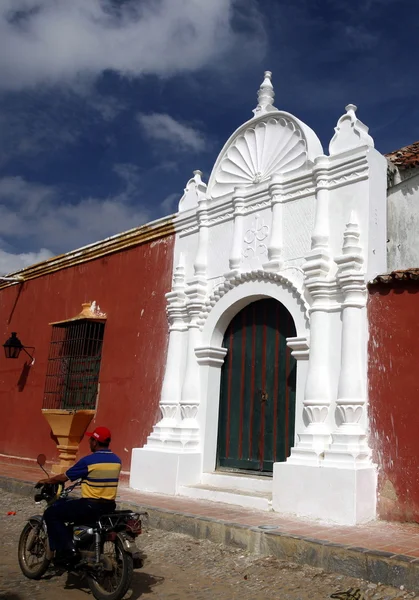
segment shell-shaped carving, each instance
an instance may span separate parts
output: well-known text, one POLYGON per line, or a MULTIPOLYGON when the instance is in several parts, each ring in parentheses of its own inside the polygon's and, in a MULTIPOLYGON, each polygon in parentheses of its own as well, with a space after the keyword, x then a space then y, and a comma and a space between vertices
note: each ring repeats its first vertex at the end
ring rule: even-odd
POLYGON ((242 134, 237 137, 225 153, 218 166, 211 192, 212 197, 218 197, 228 194, 237 186, 244 186, 262 182, 268 179, 275 173, 284 173, 292 171, 304 166, 307 161, 307 153, 306 144, 301 132, 291 121, 283 117, 271 117, 250 127, 242 134))

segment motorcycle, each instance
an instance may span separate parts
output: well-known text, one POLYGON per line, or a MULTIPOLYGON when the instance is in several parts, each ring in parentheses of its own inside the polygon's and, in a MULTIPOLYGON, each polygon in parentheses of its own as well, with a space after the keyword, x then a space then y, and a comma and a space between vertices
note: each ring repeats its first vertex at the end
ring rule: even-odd
MULTIPOLYGON (((115 510, 114 512, 101 516, 96 522, 83 525, 67 524, 72 528, 74 544, 80 561, 66 570, 73 572, 77 572, 85 576, 89 587, 96 600, 121 600, 130 587, 134 569, 142 567, 142 559, 134 540, 142 532, 142 518, 148 515, 144 512, 139 513, 128 510, 115 510)), ((28 579, 39 579, 45 574, 54 557, 49 547, 47 528, 42 515, 34 515, 29 518, 21 533, 18 546, 18 560, 22 572, 28 579)), ((43 484, 35 494, 35 503, 46 502, 46 509, 58 500, 67 500, 69 495, 81 482, 77 482, 65 488, 63 484, 43 484)), ((44 465, 46 461, 45 455, 39 455, 37 461, 45 473, 44 465)))

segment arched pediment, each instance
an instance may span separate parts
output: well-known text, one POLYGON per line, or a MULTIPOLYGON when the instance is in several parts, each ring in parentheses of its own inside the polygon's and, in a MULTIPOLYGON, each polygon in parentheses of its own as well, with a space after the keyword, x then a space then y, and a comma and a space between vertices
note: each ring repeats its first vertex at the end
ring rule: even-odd
POLYGON ((320 142, 313 130, 291 114, 277 109, 273 104, 275 95, 271 79, 272 75, 271 71, 266 71, 258 93, 258 105, 253 111, 255 116, 236 130, 223 147, 212 171, 207 190, 208 196, 214 199, 222 198, 232 193, 235 187, 247 187, 268 181, 274 173, 291 173, 300 169, 304 169, 324 152, 320 142))
POLYGON ((219 155, 210 178, 208 189, 209 195, 215 199, 225 196, 233 192, 235 187, 245 187, 269 180, 274 173, 288 173, 306 168, 314 159, 323 152, 320 142, 314 132, 294 117, 283 111, 273 111, 254 118, 238 129, 230 138, 219 155))

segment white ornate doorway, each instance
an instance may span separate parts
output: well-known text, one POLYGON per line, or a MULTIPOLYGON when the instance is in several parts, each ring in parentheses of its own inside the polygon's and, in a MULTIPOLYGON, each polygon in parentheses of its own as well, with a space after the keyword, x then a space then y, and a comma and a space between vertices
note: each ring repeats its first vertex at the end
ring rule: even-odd
POLYGON ((357 119, 355 106, 349 104, 335 129, 327 157, 315 132, 292 115, 275 108, 270 72, 265 72, 253 118, 239 127, 225 144, 215 164, 207 186, 198 170, 187 184, 174 223, 176 234, 173 288, 167 295, 170 331, 165 376, 160 400, 161 416, 144 447, 133 451, 131 483, 134 488, 171 494, 183 493, 189 486, 199 486, 216 469, 221 369, 226 353, 222 339, 231 320, 249 304, 269 297, 280 301, 293 318, 297 335, 286 340, 297 363, 295 402, 295 441, 287 461, 273 463, 273 509, 333 520, 340 523, 354 523, 375 517, 376 467, 372 464, 366 433, 368 428, 366 366, 367 319, 366 314, 366 281, 386 268, 386 160, 375 150, 367 128, 357 119))

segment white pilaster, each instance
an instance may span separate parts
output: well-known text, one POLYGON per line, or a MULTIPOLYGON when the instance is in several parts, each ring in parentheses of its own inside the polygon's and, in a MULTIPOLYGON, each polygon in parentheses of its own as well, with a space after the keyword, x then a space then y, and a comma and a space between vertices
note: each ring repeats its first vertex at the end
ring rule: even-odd
POLYGON ((202 196, 199 200, 196 214, 199 228, 198 241, 198 247, 194 262, 194 272, 195 278, 202 278, 206 283, 206 278, 208 259, 208 240, 209 236, 208 225, 208 200, 206 196, 202 196))
POLYGON ((183 448, 197 448, 200 443, 200 438, 199 425, 197 420, 197 416, 200 403, 200 371, 195 353, 195 349, 199 344, 200 337, 199 324, 198 320, 204 303, 205 293, 201 293, 199 288, 192 288, 186 291, 189 296, 189 300, 187 304, 189 316, 188 335, 188 343, 185 374, 180 401, 181 415, 182 420, 180 424, 180 441, 183 448))
POLYGON ((329 243, 329 200, 328 177, 328 157, 324 156, 320 156, 315 160, 314 175, 316 182, 316 207, 314 228, 312 234, 311 250, 307 257, 304 265, 304 269, 307 278, 313 281, 318 279, 325 280, 329 277, 331 267, 331 263, 329 243))
POLYGON ((327 157, 319 157, 316 171, 316 209, 315 222, 312 238, 312 248, 303 266, 306 278, 305 285, 310 294, 312 301, 310 312, 310 352, 304 400, 304 420, 306 427, 304 431, 298 435, 298 441, 288 460, 291 463, 319 465, 323 458, 323 454, 331 440, 328 420, 331 401, 330 376, 330 330, 331 324, 330 313, 337 309, 336 298, 336 284, 330 277, 332 262, 330 258, 329 237, 329 193, 327 187, 327 157))
POLYGON ((227 352, 226 348, 219 346, 207 346, 203 347, 197 347, 195 351, 201 374, 202 405, 200 413, 200 418, 203 452, 203 472, 210 472, 214 471, 216 464, 219 410, 219 404, 221 369, 227 352))
POLYGON ((147 441, 147 446, 159 446, 174 443, 175 430, 180 420, 180 402, 181 378, 184 363, 187 327, 186 322, 187 318, 185 289, 185 270, 181 259, 180 264, 176 267, 173 280, 172 291, 166 294, 167 302, 167 312, 170 325, 166 367, 160 400, 160 410, 163 418, 155 425, 147 441))
POLYGON ((338 265, 337 278, 344 297, 342 308, 342 336, 341 367, 339 381, 337 405, 339 423, 332 435, 332 445, 325 455, 325 466, 345 466, 349 468, 371 465, 370 452, 367 444, 365 424, 366 392, 366 339, 367 325, 366 308, 367 292, 363 267, 364 263, 360 241, 360 232, 356 215, 353 211, 345 231, 342 255, 334 259, 338 265))
POLYGON ((234 210, 234 214, 233 237, 230 251, 229 264, 230 271, 226 274, 226 278, 234 277, 241 272, 242 254, 242 249, 244 230, 244 214, 243 210, 245 202, 243 196, 243 191, 239 188, 235 188, 234 194, 232 199, 234 210))
POLYGON ((268 257, 269 261, 263 265, 264 269, 272 271, 279 271, 283 265, 283 258, 282 254, 283 248, 283 208, 282 204, 283 194, 283 187, 282 182, 277 175, 270 188, 272 198, 271 202, 272 218, 271 234, 268 246, 268 257))
POLYGON ((202 195, 198 203, 197 216, 199 226, 198 241, 198 247, 194 263, 194 277, 189 281, 185 291, 187 308, 189 320, 186 364, 180 401, 181 415, 182 420, 180 424, 179 441, 182 448, 190 450, 199 447, 200 437, 197 415, 200 401, 200 385, 199 378, 200 374, 195 353, 195 349, 199 342, 199 317, 205 302, 207 291, 208 238, 208 199, 202 195))

